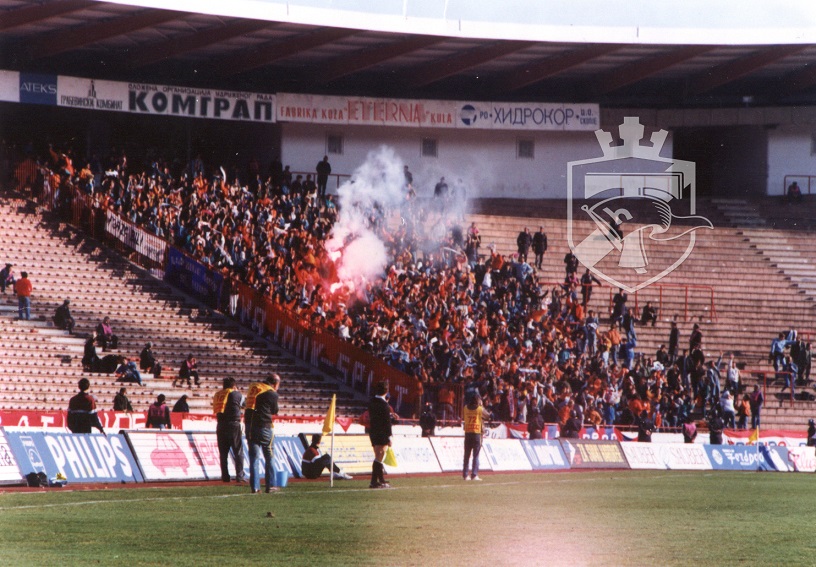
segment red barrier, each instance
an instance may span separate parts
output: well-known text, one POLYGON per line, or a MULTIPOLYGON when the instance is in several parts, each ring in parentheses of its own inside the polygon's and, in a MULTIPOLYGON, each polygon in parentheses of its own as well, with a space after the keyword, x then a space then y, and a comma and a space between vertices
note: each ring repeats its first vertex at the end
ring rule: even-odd
POLYGON ((394 405, 398 412, 406 417, 419 414, 422 388, 418 380, 391 367, 384 361, 361 350, 324 329, 314 326, 263 296, 252 288, 239 282, 233 282, 239 296, 239 313, 242 323, 250 325, 256 332, 267 333, 270 339, 298 358, 342 380, 357 391, 370 393, 373 383, 388 380, 394 405))

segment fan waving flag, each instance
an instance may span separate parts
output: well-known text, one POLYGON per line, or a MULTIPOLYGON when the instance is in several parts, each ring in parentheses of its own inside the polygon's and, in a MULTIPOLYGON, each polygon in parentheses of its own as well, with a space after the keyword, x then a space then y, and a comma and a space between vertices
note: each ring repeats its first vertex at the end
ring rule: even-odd
POLYGON ((335 419, 336 398, 336 394, 333 394, 332 400, 324 421, 322 432, 324 435, 332 432, 335 419))

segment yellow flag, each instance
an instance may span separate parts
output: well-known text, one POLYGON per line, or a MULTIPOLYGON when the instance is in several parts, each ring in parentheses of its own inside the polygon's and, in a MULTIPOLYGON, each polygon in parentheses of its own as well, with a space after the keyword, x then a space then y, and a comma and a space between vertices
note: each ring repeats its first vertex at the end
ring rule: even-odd
POLYGON ((324 435, 332 432, 335 420, 336 398, 336 394, 333 394, 332 400, 324 421, 322 432, 324 435))
POLYGON ((752 445, 759 442, 759 427, 757 427, 748 438, 748 445, 752 445))
POLYGON ((391 467, 397 467, 398 465, 395 454, 392 448, 389 446, 383 459, 383 463, 391 467))

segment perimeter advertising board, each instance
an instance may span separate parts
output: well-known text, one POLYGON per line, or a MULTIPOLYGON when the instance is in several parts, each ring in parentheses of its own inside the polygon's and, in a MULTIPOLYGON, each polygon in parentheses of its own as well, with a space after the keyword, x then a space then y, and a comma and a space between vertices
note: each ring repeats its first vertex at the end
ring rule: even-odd
POLYGON ((416 437, 395 437, 393 441, 393 450, 395 454, 398 465, 397 467, 386 467, 388 473, 393 473, 405 474, 416 473, 440 473, 442 469, 431 445, 430 438, 416 437))
POLYGON ((44 472, 50 479, 61 471, 70 483, 142 482, 143 478, 123 435, 80 434, 44 431, 5 431, 8 441, 23 476, 33 472, 44 472))
POLYGON ((0 485, 5 484, 21 484, 24 479, 17 464, 17 460, 14 455, 4 431, 0 428, 0 485))
POLYGON ((533 469, 530 461, 522 447, 522 441, 518 439, 494 439, 488 438, 483 441, 482 453, 490 464, 493 471, 529 471, 533 469))
POLYGON ((530 440, 522 441, 521 445, 529 460, 533 470, 544 470, 569 469, 570 465, 568 460, 562 449, 561 444, 556 440, 530 440))
POLYGON ((562 448, 570 463, 571 468, 608 468, 625 469, 629 468, 628 463, 619 443, 614 441, 596 441, 576 439, 560 439, 562 448))
MULTIPOLYGON (((464 437, 430 437, 431 443, 441 468, 445 472, 461 472, 463 468, 464 446, 464 437)), ((479 466, 480 470, 491 470, 492 466, 491 462, 485 455, 484 449, 480 454, 479 461, 479 466)))

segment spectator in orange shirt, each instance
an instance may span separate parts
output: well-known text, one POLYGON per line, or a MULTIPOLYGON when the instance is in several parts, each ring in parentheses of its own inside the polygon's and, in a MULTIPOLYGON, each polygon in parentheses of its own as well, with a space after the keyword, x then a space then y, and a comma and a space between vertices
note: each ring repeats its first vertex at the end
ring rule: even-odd
POLYGON ((28 278, 27 272, 23 271, 21 274, 21 278, 14 283, 14 291, 18 298, 18 320, 30 320, 30 298, 33 288, 31 282, 28 278))

